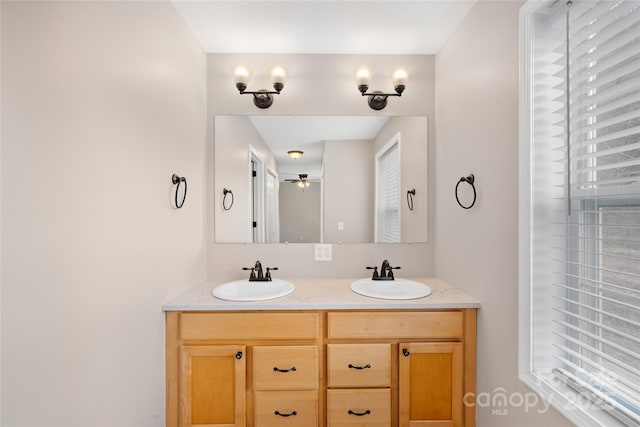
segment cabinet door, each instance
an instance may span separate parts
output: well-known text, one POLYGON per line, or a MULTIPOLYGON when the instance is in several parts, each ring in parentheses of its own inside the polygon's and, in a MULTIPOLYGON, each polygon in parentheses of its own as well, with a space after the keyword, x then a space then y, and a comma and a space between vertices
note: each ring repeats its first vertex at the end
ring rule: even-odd
POLYGON ((417 427, 421 426, 438 427, 462 427, 463 373, 462 343, 399 343, 399 405, 400 427, 417 427))
POLYGON ((180 427, 203 426, 212 427, 216 426, 235 427, 245 427, 246 350, 244 346, 228 345, 230 346, 182 346, 180 353, 180 393, 181 399, 179 413, 180 427))

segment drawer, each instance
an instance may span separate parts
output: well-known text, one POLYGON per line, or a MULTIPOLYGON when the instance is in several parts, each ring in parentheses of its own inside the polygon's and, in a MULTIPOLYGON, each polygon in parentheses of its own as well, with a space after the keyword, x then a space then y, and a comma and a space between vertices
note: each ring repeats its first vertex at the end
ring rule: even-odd
POLYGON ((327 411, 328 427, 356 426, 367 427, 389 427, 391 424, 391 395, 389 389, 372 389, 370 390, 363 389, 359 390, 327 390, 327 411))
POLYGON ((391 359, 391 344, 329 344, 327 348, 328 370, 328 387, 389 387, 391 382, 391 373, 390 369, 391 359))
POLYGON ((255 390, 313 390, 318 388, 318 346, 255 346, 253 350, 253 381, 255 390))
POLYGON ((248 313, 183 313, 180 318, 180 338, 184 340, 235 340, 268 339, 314 339, 318 338, 319 322, 319 313, 248 313))
POLYGON ((276 427, 283 426, 310 427, 318 425, 318 391, 260 391, 255 393, 255 425, 261 427, 276 427))
POLYGON ((463 339, 464 314, 460 311, 431 311, 426 312, 328 312, 328 338, 360 339, 373 338, 412 338, 463 339))

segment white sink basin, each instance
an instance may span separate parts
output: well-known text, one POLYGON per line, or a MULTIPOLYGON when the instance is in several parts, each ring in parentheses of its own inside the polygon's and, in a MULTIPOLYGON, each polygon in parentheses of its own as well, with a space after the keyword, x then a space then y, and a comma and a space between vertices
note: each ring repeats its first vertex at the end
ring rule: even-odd
POLYGON ((361 295, 380 299, 397 300, 416 299, 429 296, 432 292, 430 287, 421 283, 405 279, 396 279, 392 281, 375 281, 371 279, 361 279, 354 282, 350 286, 352 291, 361 295))
POLYGON ((259 301, 268 300, 285 296, 292 293, 296 287, 288 281, 277 279, 271 281, 258 281, 240 280, 226 283, 218 286, 212 290, 213 296, 222 300, 235 301, 259 301))

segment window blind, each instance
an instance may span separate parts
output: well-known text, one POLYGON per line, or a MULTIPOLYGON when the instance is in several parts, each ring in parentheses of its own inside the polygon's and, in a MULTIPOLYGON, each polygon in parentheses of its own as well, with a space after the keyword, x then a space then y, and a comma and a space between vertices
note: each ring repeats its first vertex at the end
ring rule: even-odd
POLYGON ((385 146, 377 156, 376 177, 376 242, 389 243, 400 242, 400 157, 399 142, 395 141, 389 146, 385 146))
POLYGON ((640 3, 636 0, 606 1, 574 1, 568 6, 538 17, 534 33, 531 132, 532 234, 531 263, 532 269, 533 369, 547 374, 567 384, 588 400, 585 406, 604 408, 627 425, 640 425, 640 3))

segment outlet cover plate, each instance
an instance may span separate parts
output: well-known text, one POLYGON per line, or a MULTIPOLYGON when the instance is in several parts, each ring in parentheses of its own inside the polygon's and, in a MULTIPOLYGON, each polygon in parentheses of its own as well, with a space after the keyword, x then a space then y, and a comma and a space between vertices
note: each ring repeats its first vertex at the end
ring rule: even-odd
POLYGON ((315 244, 315 261, 321 261, 325 262, 332 261, 332 244, 315 244))

